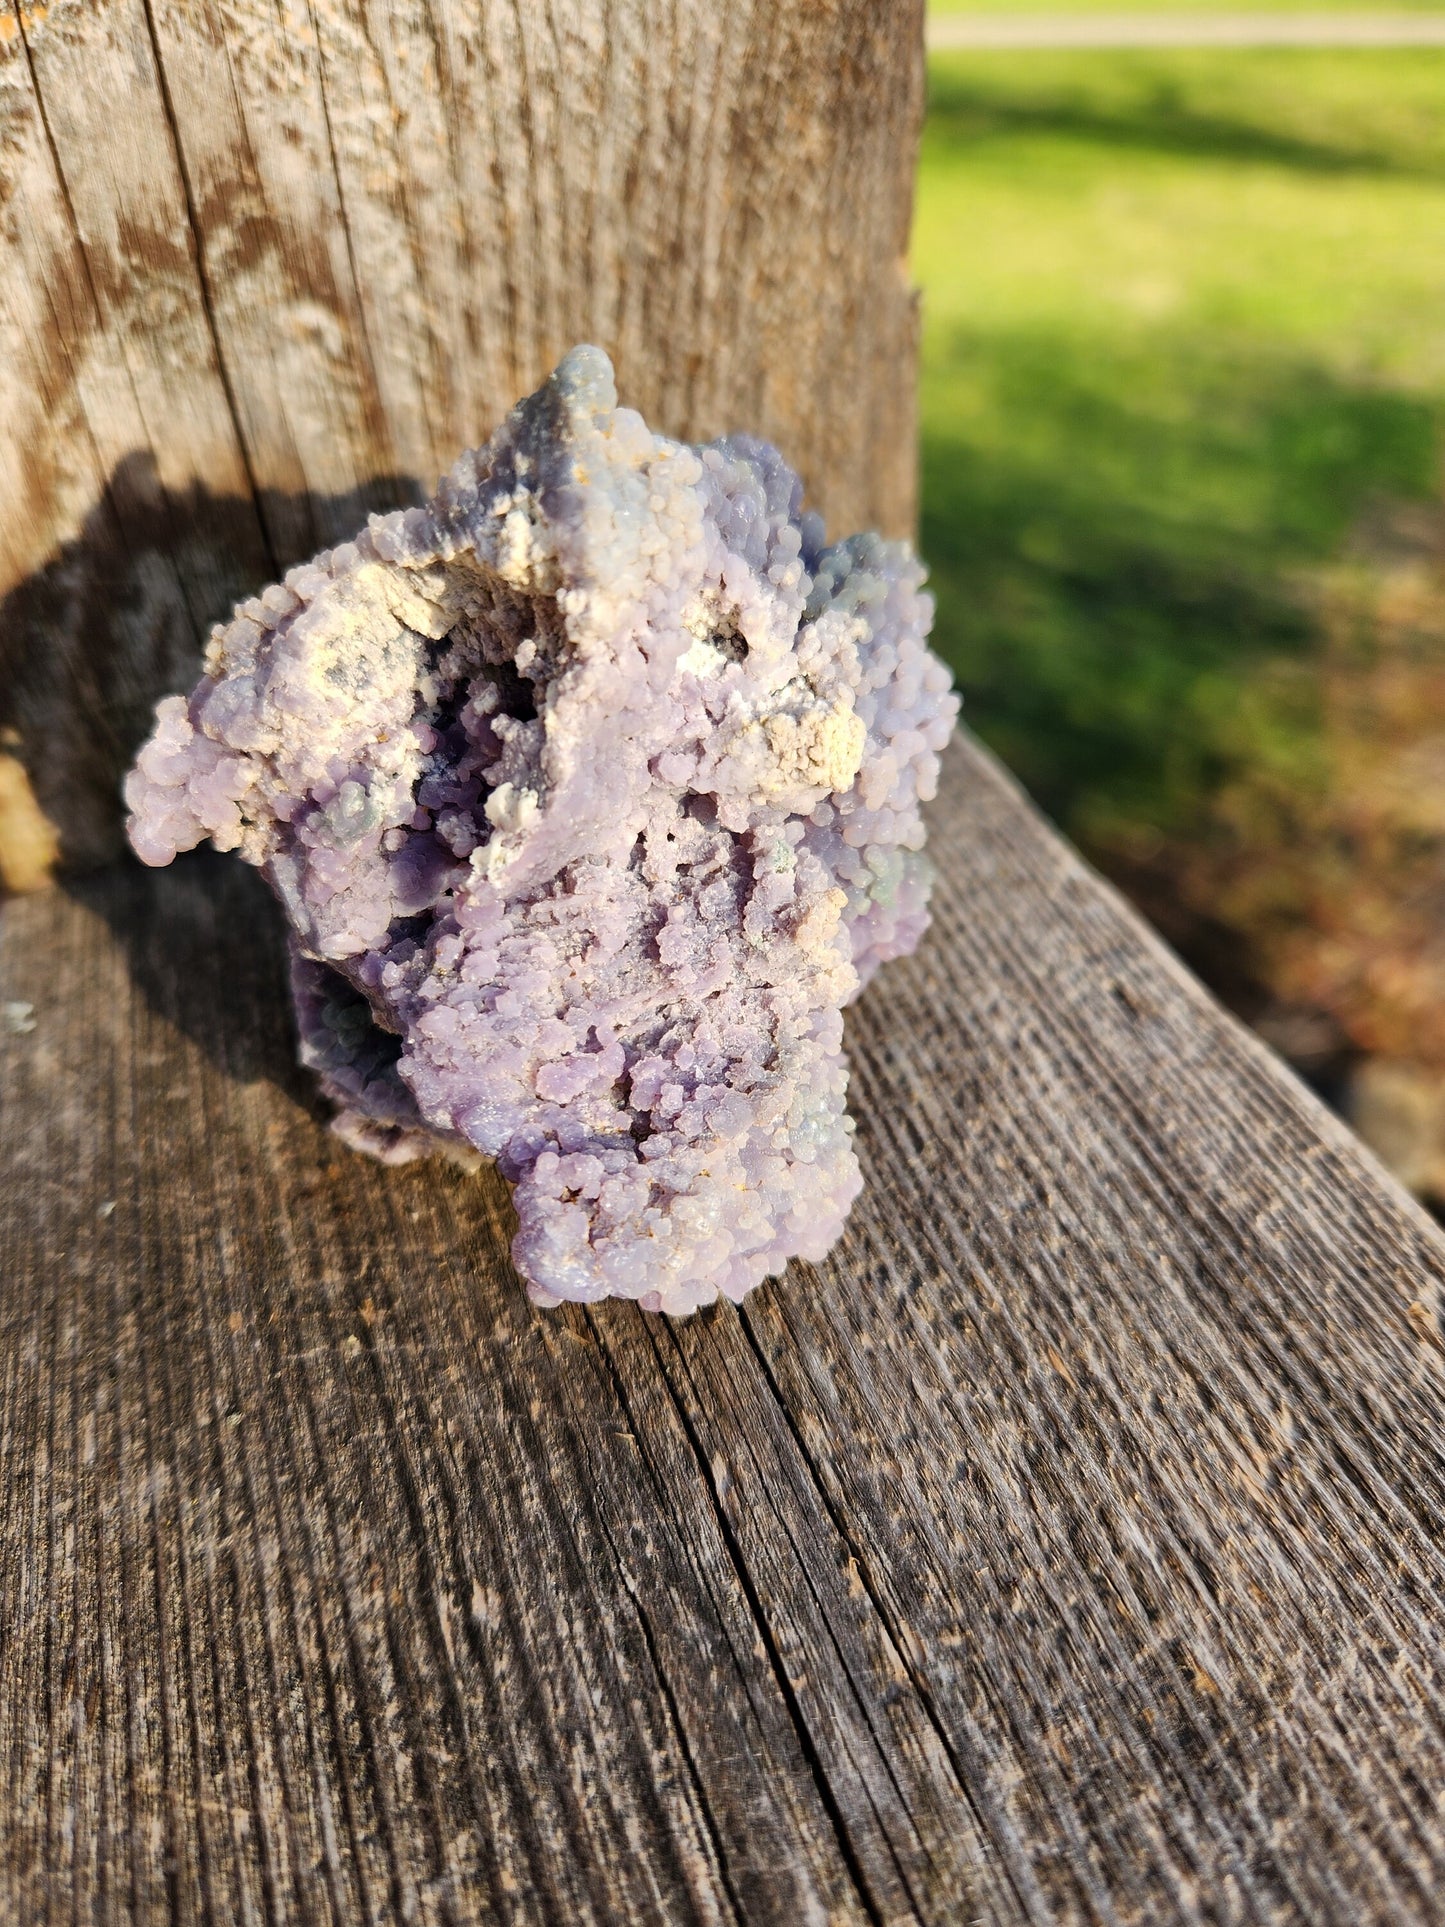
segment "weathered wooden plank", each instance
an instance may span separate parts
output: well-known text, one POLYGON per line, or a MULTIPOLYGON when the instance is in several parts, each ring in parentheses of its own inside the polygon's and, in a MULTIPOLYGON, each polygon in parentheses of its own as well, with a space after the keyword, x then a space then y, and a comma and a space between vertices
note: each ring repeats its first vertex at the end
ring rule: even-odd
POLYGON ((661 430, 695 440, 743 428, 786 449, 835 529, 913 527, 915 311, 904 267, 922 92, 922 0, 754 0, 725 8, 704 0, 53 0, 45 8, 0 0, 0 640, 0 750, 17 749, 71 859, 91 862, 119 850, 118 786, 157 695, 192 683, 207 627, 283 567, 353 534, 368 510, 418 498, 578 341, 596 340, 614 356, 624 397, 661 430))
POLYGON ((412 433, 400 448, 378 394, 347 218, 333 157, 317 32, 308 7, 245 9, 150 4, 145 10, 154 36, 159 84, 180 170, 211 318, 271 555, 283 565, 351 536, 369 507, 389 508, 431 479, 430 450, 412 433))
POLYGON ((117 9, 31 11, 0 11, 0 415, 5 421, 0 473, 0 736, 16 735, 40 801, 78 863, 116 852, 116 782, 159 688, 192 670, 204 627, 268 566, 190 249, 185 207, 143 23, 117 9))
POLYGON ((919 957, 886 970, 848 1020, 867 1189, 835 1258, 679 1326, 620 1305, 534 1314, 505 1261, 508 1208, 499 1184, 426 1167, 389 1173, 334 1147, 291 1060, 275 923, 248 872, 202 856, 159 875, 120 869, 0 912, 0 995, 35 1007, 0 1038, 0 1588, 0 1914, 21 1919, 765 1919, 1414 1922, 1435 1920, 1444 1872, 1442 1663, 1441 1236, 1348 1135, 1192 982, 967 743, 956 748, 933 816, 938 920, 919 957))

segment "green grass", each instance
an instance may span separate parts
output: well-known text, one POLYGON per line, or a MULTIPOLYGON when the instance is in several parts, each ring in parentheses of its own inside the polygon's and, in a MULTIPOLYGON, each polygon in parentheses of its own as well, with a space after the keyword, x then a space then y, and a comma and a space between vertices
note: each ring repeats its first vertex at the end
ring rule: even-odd
POLYGON ((1339 551, 1364 511, 1384 499, 1425 499, 1437 492, 1445 401, 1445 51, 968 53, 933 57, 915 226, 914 271, 924 290, 922 543, 939 600, 937 643, 955 667, 970 719, 1063 823, 1099 853, 1148 835, 1185 836, 1216 785, 1250 759, 1311 766, 1310 677, 1274 673, 1316 647, 1303 582, 1339 551))

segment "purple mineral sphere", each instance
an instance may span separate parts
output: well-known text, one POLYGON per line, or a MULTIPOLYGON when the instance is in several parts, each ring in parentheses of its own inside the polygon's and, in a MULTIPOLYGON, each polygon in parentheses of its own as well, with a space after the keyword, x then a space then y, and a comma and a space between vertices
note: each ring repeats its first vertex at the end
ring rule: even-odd
POLYGON ((622 1296, 671 1314, 744 1294, 795 1256, 823 1258, 861 1185, 847 1109, 842 1009, 881 962, 912 950, 926 925, 929 879, 921 815, 958 708, 947 671, 925 644, 933 608, 910 550, 865 534, 826 548, 794 475, 772 446, 739 435, 697 449, 655 435, 617 400, 606 355, 579 347, 481 450, 463 455, 428 506, 373 518, 358 538, 292 571, 212 633, 203 677, 189 698, 168 697, 126 786, 134 849, 157 865, 206 838, 261 867, 289 918, 302 1059, 319 1073, 346 1141, 391 1162, 440 1150, 492 1159, 516 1188, 515 1261, 539 1304, 622 1296))

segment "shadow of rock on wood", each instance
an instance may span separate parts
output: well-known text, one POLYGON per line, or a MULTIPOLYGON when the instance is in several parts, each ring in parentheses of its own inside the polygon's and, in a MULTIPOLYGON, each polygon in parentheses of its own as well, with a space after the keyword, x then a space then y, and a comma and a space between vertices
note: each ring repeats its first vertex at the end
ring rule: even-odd
POLYGON ((287 977, 284 918, 260 875, 235 857, 203 848, 179 857, 163 871, 150 870, 128 855, 116 864, 61 879, 61 892, 82 912, 105 923, 131 987, 155 1018, 196 1046, 219 1071, 246 1084, 263 1078, 324 1123, 331 1113, 317 1092, 315 1079, 298 1065, 287 977), (249 986, 252 1008, 237 1000, 240 979, 249 986))
POLYGON ((383 475, 345 494, 302 498, 261 490, 255 498, 214 494, 198 483, 181 492, 162 487, 149 451, 132 453, 117 465, 78 531, 45 565, 11 589, 0 605, 0 742, 12 730, 40 807, 60 834, 62 864, 76 870, 107 862, 122 851, 121 782, 150 726, 154 704, 164 694, 186 691, 195 681, 209 627, 227 618, 236 603, 315 551, 354 535, 370 513, 420 501, 423 490, 413 479, 383 475), (288 530, 301 548, 280 553, 262 530, 288 530))

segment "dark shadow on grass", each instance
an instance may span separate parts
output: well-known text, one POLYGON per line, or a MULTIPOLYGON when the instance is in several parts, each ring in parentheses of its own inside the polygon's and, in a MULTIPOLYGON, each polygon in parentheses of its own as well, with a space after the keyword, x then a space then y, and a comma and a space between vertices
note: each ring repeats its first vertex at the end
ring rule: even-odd
POLYGON ((1367 144, 1309 138, 1239 115, 1203 110, 1191 103, 1187 86, 1156 67, 1153 56, 1111 59, 1109 92, 1091 82, 1101 69, 1081 66, 1077 79, 1051 82, 1034 71, 1026 86, 1016 83, 1016 69, 1002 65, 993 74, 957 57, 930 60, 925 155, 972 152, 988 141, 1020 135, 1058 136, 1117 149, 1248 164, 1270 164, 1322 175, 1366 174, 1429 179, 1445 178, 1445 159, 1437 164, 1367 144))
MULTIPOLYGON (((954 667, 969 722, 1224 1002, 1251 1025, 1279 1016, 1262 950, 1183 879, 1204 856, 1230 848, 1218 801, 1233 779, 1249 771, 1305 804, 1331 784, 1320 711, 1322 623, 1309 589, 1310 570, 1340 560, 1369 509, 1400 499, 1435 497, 1439 412, 1420 398, 1337 378, 1320 367, 1222 355, 1149 341, 1147 369, 1107 343, 1016 335, 956 340, 953 372, 930 377, 937 406, 924 408, 922 545, 939 605, 934 642, 954 667), (965 384, 964 405, 948 417, 949 379, 965 384)), ((1326 1102, 1341 1105, 1354 1057, 1342 1032, 1328 1048, 1290 1059, 1326 1102)))
POLYGON ((1164 836, 1187 834, 1202 801, 1241 758, 1311 753, 1310 678, 1287 679, 1266 703, 1255 695, 1270 664, 1308 662, 1316 631, 1300 573, 1336 554, 1360 510, 1375 497, 1429 495, 1435 480, 1437 421, 1427 402, 1367 384, 1346 384, 1318 367, 1209 354, 1187 342, 1132 351, 1069 337, 960 337, 924 392, 922 545, 939 605, 934 641, 955 669, 971 724, 1010 764, 1053 817, 1097 856, 1105 846, 1101 826, 1120 823, 1164 836), (968 383, 973 405, 948 414, 950 379, 968 383))

